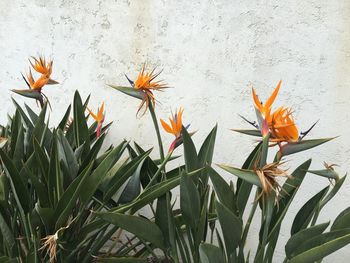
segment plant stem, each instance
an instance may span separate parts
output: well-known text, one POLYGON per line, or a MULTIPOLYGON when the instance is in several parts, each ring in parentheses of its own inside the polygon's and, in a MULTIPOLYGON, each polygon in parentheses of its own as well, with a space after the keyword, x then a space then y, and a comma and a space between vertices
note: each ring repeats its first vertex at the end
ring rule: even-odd
POLYGON ((163 145, 161 137, 160 132, 156 115, 152 103, 150 103, 149 106, 149 110, 151 114, 152 119, 155 129, 157 136, 159 148, 161 162, 162 161, 164 160, 164 152, 163 145))
POLYGON ((257 208, 258 202, 257 198, 259 194, 259 189, 257 189, 256 192, 255 197, 252 208, 251 207, 250 213, 244 228, 243 233, 239 250, 239 259, 240 257, 244 259, 244 248, 246 240, 249 230, 251 223, 257 208))
POLYGON ((170 158, 172 154, 172 150, 171 153, 170 151, 162 162, 156 173, 154 174, 147 186, 146 186, 144 190, 146 190, 151 186, 152 186, 154 182, 158 177, 161 172, 164 168, 166 164, 170 158))

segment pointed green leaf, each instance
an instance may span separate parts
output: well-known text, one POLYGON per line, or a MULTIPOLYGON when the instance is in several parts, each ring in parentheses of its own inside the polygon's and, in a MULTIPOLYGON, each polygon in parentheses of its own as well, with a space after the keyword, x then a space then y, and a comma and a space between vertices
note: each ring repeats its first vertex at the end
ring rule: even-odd
POLYGON ((11 91, 22 96, 34 99, 41 101, 42 100, 42 96, 39 91, 30 89, 24 89, 20 90, 18 89, 15 89, 11 90, 11 91))
POLYGON ((30 211, 30 203, 29 203, 31 199, 28 190, 24 181, 23 180, 14 164, 9 158, 3 151, 4 150, 0 149, 0 153, 1 159, 6 171, 7 175, 11 180, 13 184, 14 189, 17 194, 20 203, 25 213, 30 211))
POLYGON ((279 152, 280 155, 285 156, 292 154, 310 149, 320 145, 333 139, 335 138, 325 138, 323 139, 303 140, 299 142, 295 143, 289 143, 283 146, 282 147, 279 152))
POLYGON ((278 208, 280 209, 275 210, 272 218, 271 225, 273 226, 270 232, 269 240, 275 235, 279 236, 278 235, 280 228, 282 222, 289 208, 289 207, 293 200, 304 178, 311 163, 311 159, 309 159, 294 170, 294 171, 291 175, 291 177, 286 180, 282 187, 281 193, 282 195, 279 201, 278 208))
POLYGON ((65 113, 58 126, 58 129, 62 130, 62 131, 66 129, 66 126, 69 120, 70 113, 71 109, 71 105, 69 105, 65 113))
POLYGON ((74 95, 73 112, 73 126, 75 143, 77 147, 84 144, 84 142, 88 140, 89 138, 88 127, 86 121, 84 111, 85 113, 85 109, 82 104, 81 98, 77 90, 74 95))
POLYGON ((198 154, 198 159, 199 165, 203 166, 207 165, 211 165, 213 156, 215 143, 217 131, 217 125, 214 126, 214 127, 206 138, 202 145, 198 154))
POLYGON ((313 174, 321 176, 327 178, 337 180, 339 180, 339 176, 337 172, 336 172, 332 169, 324 169, 320 170, 308 170, 308 172, 313 174))
POLYGON ((105 213, 97 213, 98 217, 102 218, 102 219, 123 229, 137 236, 139 239, 147 241, 151 243, 155 246, 159 248, 164 249, 165 248, 163 236, 161 231, 157 225, 149 220, 145 218, 136 216, 117 213, 103 212, 105 213))
POLYGON ((200 197, 197 189, 193 181, 193 179, 183 172, 181 176, 180 187, 180 205, 182 213, 183 216, 187 224, 193 229, 195 228, 198 222, 200 213, 200 197))
MULTIPOLYGON (((238 178, 236 185, 237 206, 239 211, 239 214, 242 216, 249 198, 251 192, 252 186, 253 185, 249 183, 240 178, 238 178)), ((253 169, 254 167, 262 147, 262 142, 259 142, 247 158, 241 168, 244 169, 253 169)))
POLYGON ((109 170, 120 157, 121 156, 122 144, 111 151, 106 157, 93 172, 88 178, 85 185, 85 189, 86 190, 81 193, 81 199, 84 204, 87 203, 94 194, 100 184, 106 176, 109 170))
POLYGON ((90 175, 93 164, 92 161, 88 167, 72 182, 59 200, 54 212, 54 218, 57 219, 55 227, 56 231, 66 224, 66 222, 71 215, 72 210, 76 204, 78 198, 85 189, 85 184, 87 179, 90 175))
POLYGON ((337 193, 343 184, 347 176, 346 174, 345 176, 344 176, 338 180, 337 180, 335 184, 330 191, 323 200, 322 199, 319 206, 319 210, 323 208, 337 193))
POLYGON ((304 229, 298 232, 291 237, 286 244, 285 247, 286 257, 291 258, 298 247, 303 246, 305 241, 315 237, 321 234, 325 231, 328 226, 330 222, 329 222, 317 225, 304 229))
POLYGON ((201 263, 211 263, 215 262, 220 263, 224 263, 225 261, 223 255, 223 254, 220 248, 211 244, 203 243, 202 243, 199 248, 200 257, 201 263))
POLYGON ((63 131, 58 129, 57 133, 58 145, 58 150, 60 159, 62 160, 69 169, 68 171, 71 179, 74 179, 78 173, 79 167, 78 163, 75 157, 73 150, 71 146, 64 135, 63 131))
POLYGON ((295 251, 297 255, 286 262, 288 263, 302 263, 315 262, 322 259, 332 253, 336 251, 350 243, 350 229, 345 229, 343 230, 339 230, 326 233, 322 234, 311 239, 307 241, 295 251))
POLYGON ((182 134, 184 149, 184 156, 186 167, 186 171, 189 172, 193 171, 199 168, 198 158, 195 146, 191 138, 186 129, 186 128, 183 127, 182 130, 182 134))
POLYGON ((58 201, 61 197, 63 193, 63 177, 59 161, 58 152, 58 141, 56 132, 55 131, 53 141, 51 147, 50 159, 48 177, 48 192, 50 195, 50 200, 52 204, 56 205, 58 201))
POLYGON ((310 222, 314 213, 316 210, 319 203, 328 191, 329 187, 327 186, 319 192, 306 202, 303 206, 298 212, 294 219, 291 230, 291 235, 293 235, 301 230, 306 228, 310 222))
POLYGON ((20 105, 12 98, 12 100, 16 108, 19 112, 26 125, 26 127, 30 130, 31 130, 35 127, 34 126, 32 122, 28 117, 20 105))
POLYGON ((122 86, 108 85, 109 86, 123 93, 138 99, 141 99, 141 101, 144 97, 144 93, 139 90, 129 87, 122 86))
POLYGON ((261 187, 261 183, 257 175, 254 171, 237 168, 225 165, 217 165, 221 168, 232 174, 245 181, 256 186, 261 187))
POLYGON ((232 131, 233 131, 244 134, 252 136, 261 137, 262 137, 261 132, 260 130, 256 129, 232 129, 232 131))
POLYGON ((224 237, 227 254, 230 255, 234 253, 236 249, 240 242, 242 233, 242 221, 233 213, 226 207, 222 204, 220 202, 216 201, 215 203, 218 217, 224 237))
MULTIPOLYGON (((16 244, 14 237, 15 236, 10 227, 7 223, 2 213, 0 213, 0 229, 2 238, 4 243, 12 256, 14 256, 14 251, 16 244)), ((0 261, 1 263, 1 258, 0 261)), ((7 262, 6 260, 5 262, 7 262)))
POLYGON ((339 214, 335 220, 332 226, 331 225, 331 230, 338 230, 348 228, 350 228, 350 207, 348 207, 339 214))
POLYGON ((148 259, 147 258, 143 258, 125 257, 100 257, 102 258, 97 258, 97 262, 104 263, 147 263, 148 261, 148 259))
POLYGON ((230 209, 230 211, 237 215, 236 198, 234 194, 234 193, 230 187, 226 182, 225 179, 220 176, 213 168, 209 167, 207 167, 208 173, 209 171, 209 176, 211 180, 215 190, 215 192, 220 202, 228 208, 230 209))

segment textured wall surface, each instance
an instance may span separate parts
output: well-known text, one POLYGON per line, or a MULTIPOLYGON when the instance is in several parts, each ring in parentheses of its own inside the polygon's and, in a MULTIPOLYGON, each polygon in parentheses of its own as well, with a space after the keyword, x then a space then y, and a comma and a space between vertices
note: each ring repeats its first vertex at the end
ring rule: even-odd
MULTIPOLYGON (((301 130, 306 130, 315 120, 320 121, 310 134, 310 138, 340 136, 335 140, 316 149, 288 158, 291 169, 306 158, 313 158, 312 168, 320 168, 323 161, 340 164, 339 170, 344 174, 350 167, 350 109, 350 2, 346 0, 322 1, 243 1, 221 0, 189 1, 142 0, 128 1, 63 0, 51 1, 43 0, 27 1, 0 1, 0 55, 1 59, 0 84, 2 94, 0 98, 1 122, 5 122, 7 110, 13 110, 11 96, 22 102, 18 96, 12 94, 8 89, 25 87, 19 73, 27 70, 29 56, 41 53, 54 58, 54 78, 60 81, 61 85, 46 87, 45 92, 51 101, 54 110, 51 114, 52 124, 56 123, 71 100, 75 89, 79 90, 83 97, 92 94, 91 107, 95 108, 104 100, 107 108, 107 121, 115 121, 109 135, 109 142, 118 142, 124 138, 137 141, 146 148, 157 144, 149 114, 141 118, 134 117, 140 102, 117 92, 105 85, 109 83, 126 85, 125 72, 132 78, 136 76, 142 62, 164 69, 161 77, 174 88, 155 95, 162 104, 157 106, 158 116, 164 118, 176 107, 183 106, 185 122, 190 122, 192 129, 199 129, 194 138, 198 145, 215 123, 219 123, 218 140, 214 162, 241 165, 245 156, 253 147, 253 139, 233 132, 228 129, 249 127, 236 114, 241 114, 253 120, 255 116, 251 96, 251 89, 253 85, 265 100, 279 80, 283 79, 282 88, 276 105, 286 104, 294 108, 296 121, 301 130)), ((300 190, 284 224, 275 262, 282 262, 284 257, 283 243, 289 236, 289 229, 295 214, 304 202, 329 182, 310 174, 300 190)), ((350 203, 350 180, 320 215, 323 221, 330 220, 350 203)), ((350 248, 346 248, 327 258, 324 262, 344 262, 344 256, 350 256, 350 248)), ((248 246, 255 248, 256 236, 252 234, 248 246)), ((252 227, 253 233, 258 231, 258 218, 252 227)), ((163 133, 168 144, 172 138, 163 133)), ((227 180, 235 178, 225 173, 227 180)))

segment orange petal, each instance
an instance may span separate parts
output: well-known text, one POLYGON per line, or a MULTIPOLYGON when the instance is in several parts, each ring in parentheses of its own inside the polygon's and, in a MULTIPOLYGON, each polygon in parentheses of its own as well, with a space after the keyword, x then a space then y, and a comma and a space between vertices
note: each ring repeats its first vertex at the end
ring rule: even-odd
POLYGON ((254 103, 256 108, 261 112, 262 112, 263 107, 261 103, 258 98, 258 96, 257 96, 254 88, 252 88, 252 91, 254 103))
POLYGON ((160 120, 160 121, 165 131, 169 133, 173 134, 173 130, 171 128, 166 122, 161 119, 160 120))
POLYGON ((88 108, 87 109, 92 118, 96 121, 98 121, 98 117, 88 108))
POLYGON ((178 110, 177 120, 176 127, 176 131, 177 133, 181 133, 182 127, 182 116, 184 109, 182 108, 180 108, 179 112, 178 110))
POLYGON ((102 121, 103 117, 104 109, 104 101, 101 106, 101 107, 98 112, 97 117, 99 121, 102 121))
POLYGON ((270 108, 272 105, 279 91, 281 84, 282 80, 280 80, 274 91, 270 97, 269 97, 264 106, 266 107, 264 108, 270 108))

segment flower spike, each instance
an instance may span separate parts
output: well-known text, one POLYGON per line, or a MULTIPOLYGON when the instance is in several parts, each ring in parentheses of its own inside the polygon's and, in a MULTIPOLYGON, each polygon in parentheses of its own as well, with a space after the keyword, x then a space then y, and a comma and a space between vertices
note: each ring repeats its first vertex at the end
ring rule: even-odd
POLYGON ((97 114, 94 114, 88 107, 87 110, 92 118, 97 122, 97 126, 96 131, 97 138, 99 138, 101 134, 102 126, 105 118, 104 105, 104 101, 99 109, 98 108, 97 114))
MULTIPOLYGON (((184 109, 181 106, 180 108, 174 115, 173 113, 171 117, 169 117, 169 124, 167 123, 162 119, 160 119, 161 124, 164 129, 167 133, 173 134, 175 136, 175 140, 172 143, 169 149, 169 152, 173 151, 174 149, 182 143, 182 132, 183 126, 182 117, 184 109)), ((185 127, 186 131, 190 125, 188 125, 185 127)))
POLYGON ((276 111, 272 112, 272 106, 278 94, 281 84, 280 80, 275 89, 271 95, 265 103, 260 102, 254 88, 252 90, 254 104, 257 114, 260 131, 261 129, 262 136, 268 132, 272 133, 271 134, 271 138, 270 140, 276 143, 287 142, 297 142, 299 139, 299 133, 296 125, 293 118, 291 109, 286 107, 279 107, 276 111))
POLYGON ((33 98, 40 102, 40 105, 43 106, 44 99, 49 103, 48 99, 42 92, 42 88, 46 85, 58 84, 59 83, 51 78, 53 64, 52 60, 46 62, 45 58, 41 57, 38 58, 32 57, 32 60, 29 59, 29 63, 34 71, 40 74, 40 75, 36 80, 33 76, 31 67, 25 77, 22 73, 21 75, 29 89, 15 90, 11 90, 18 94, 26 97, 33 98))
POLYGON ((139 113, 144 106, 144 111, 141 116, 143 116, 151 103, 154 108, 156 100, 155 97, 153 93, 154 90, 159 91, 169 87, 161 80, 157 81, 154 80, 161 74, 162 71, 155 73, 155 67, 152 71, 148 72, 145 71, 145 64, 143 64, 141 70, 138 75, 137 79, 133 82, 127 78, 129 82, 133 87, 135 89, 141 92, 142 92, 143 98, 141 103, 138 109, 137 114, 139 114, 139 113))

